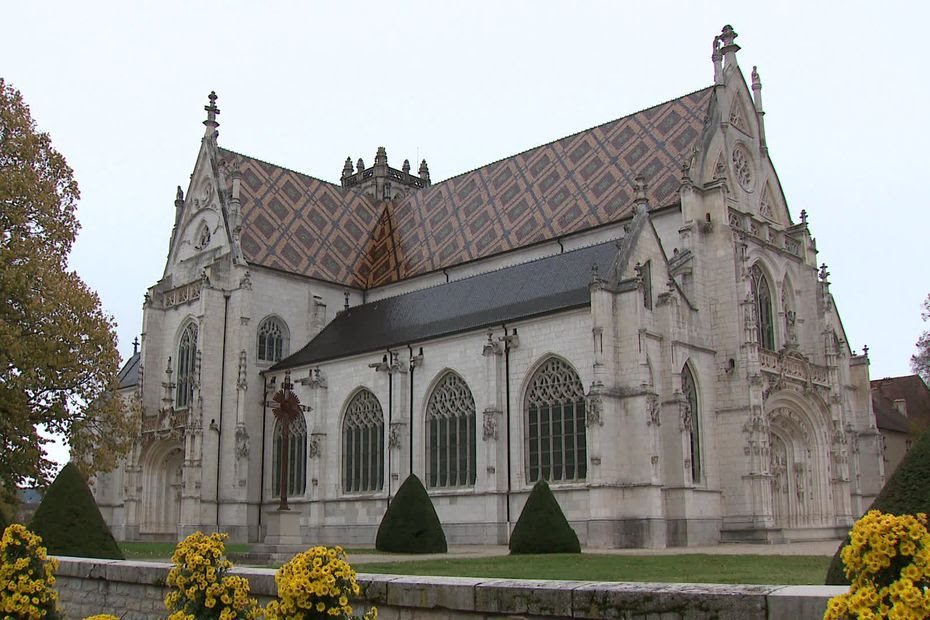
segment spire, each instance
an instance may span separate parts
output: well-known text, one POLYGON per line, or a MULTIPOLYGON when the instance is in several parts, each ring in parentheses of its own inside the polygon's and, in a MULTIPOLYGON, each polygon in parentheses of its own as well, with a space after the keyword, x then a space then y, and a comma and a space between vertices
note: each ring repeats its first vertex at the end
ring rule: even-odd
POLYGON ((347 157, 342 172, 342 177, 340 178, 345 178, 353 174, 353 168, 352 164, 351 157, 347 157))
POLYGON ((202 123, 206 126, 205 137, 210 137, 214 135, 219 124, 215 117, 221 112, 216 105, 217 96, 215 91, 211 91, 208 97, 209 104, 203 108, 207 113, 207 119, 202 123))
POLYGON ((728 24, 723 27, 720 36, 720 40, 723 46, 720 50, 724 58, 724 68, 729 68, 731 65, 736 66, 737 64, 735 54, 741 47, 733 41, 739 35, 733 30, 732 26, 728 24))
POLYGON ((423 159, 420 164, 418 172, 419 172, 419 177, 425 181, 429 182, 430 178, 429 170, 427 163, 425 159, 423 159))
POLYGON ((383 146, 379 146, 377 150, 374 163, 375 166, 382 165, 386 166, 388 162, 387 157, 386 150, 383 146))

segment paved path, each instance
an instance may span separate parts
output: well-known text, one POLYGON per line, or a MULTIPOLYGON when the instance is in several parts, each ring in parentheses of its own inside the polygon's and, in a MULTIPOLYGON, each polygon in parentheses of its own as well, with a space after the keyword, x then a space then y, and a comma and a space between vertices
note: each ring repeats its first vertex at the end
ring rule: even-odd
MULTIPOLYGON (((672 555, 695 554, 748 555, 804 555, 833 556, 841 540, 828 540, 775 544, 742 544, 731 543, 705 546, 679 547, 660 549, 616 549, 584 548, 582 553, 628 555, 672 555)), ((435 559, 457 559, 499 556, 508 554, 508 548, 503 545, 451 545, 447 554, 425 554, 419 555, 353 552, 349 551, 349 560, 352 564, 376 562, 396 562, 435 559)))

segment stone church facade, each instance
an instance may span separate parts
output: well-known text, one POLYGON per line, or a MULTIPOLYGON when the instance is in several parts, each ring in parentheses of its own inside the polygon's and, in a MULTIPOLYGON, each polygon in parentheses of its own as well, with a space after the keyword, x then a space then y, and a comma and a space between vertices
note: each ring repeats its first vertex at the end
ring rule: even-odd
POLYGON ((371 544, 388 502, 410 472, 424 481, 451 543, 504 543, 534 482, 546 479, 584 544, 603 547, 682 546, 724 541, 774 541, 829 537, 845 531, 878 492, 883 479, 881 445, 870 403, 868 358, 852 351, 829 289, 829 272, 819 265, 805 212, 792 219, 766 146, 760 79, 754 68, 747 83, 736 57, 735 32, 727 26, 714 40, 712 86, 438 183, 432 183, 426 162, 394 168, 381 147, 370 167, 347 160, 337 185, 220 147, 215 96, 211 95, 204 137, 186 196, 179 187, 165 275, 145 295, 142 347, 125 366, 121 382, 128 414, 139 418, 140 434, 124 464, 95 482, 96 498, 118 539, 176 539, 196 530, 223 530, 239 541, 263 542, 284 483, 304 543, 371 544), (287 478, 281 481, 282 432, 267 402, 287 382, 304 406, 287 439, 287 478))

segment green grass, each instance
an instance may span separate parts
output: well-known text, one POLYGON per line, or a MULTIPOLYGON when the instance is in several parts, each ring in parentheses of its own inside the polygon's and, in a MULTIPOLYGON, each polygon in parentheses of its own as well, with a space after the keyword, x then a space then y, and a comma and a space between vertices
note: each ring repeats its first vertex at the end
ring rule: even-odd
MULTIPOLYGON (((122 542, 118 544, 127 559, 146 560, 170 560, 177 543, 169 542, 122 542)), ((248 552, 251 547, 247 544, 225 544, 226 553, 241 553, 248 552)))
POLYGON ((825 556, 725 555, 690 554, 686 555, 639 556, 596 554, 567 554, 502 556, 488 558, 444 559, 388 563, 361 563, 352 565, 359 572, 370 573, 527 579, 557 579, 561 580, 682 583, 779 584, 793 585, 822 584, 830 558, 825 556))

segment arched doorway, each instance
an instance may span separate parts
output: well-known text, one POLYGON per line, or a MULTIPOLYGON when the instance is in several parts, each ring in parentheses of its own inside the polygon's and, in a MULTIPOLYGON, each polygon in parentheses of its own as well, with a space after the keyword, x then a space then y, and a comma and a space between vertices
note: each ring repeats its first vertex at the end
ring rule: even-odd
POLYGON ((826 429, 826 417, 820 412, 817 403, 807 403, 795 395, 782 394, 774 396, 766 406, 769 423, 770 467, 773 516, 777 527, 784 528, 818 527, 832 525, 833 520, 832 501, 830 497, 830 455, 826 429))
POLYGON ((142 475, 143 481, 142 514, 140 533, 152 535, 165 535, 176 536, 180 519, 183 461, 183 451, 178 444, 160 441, 151 446, 143 460, 142 475))

